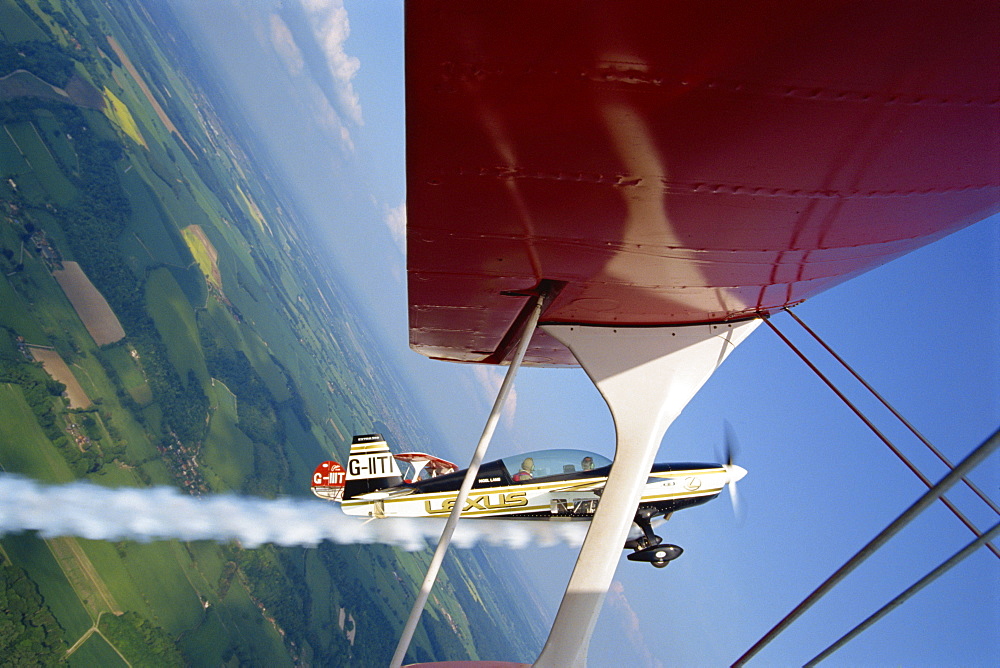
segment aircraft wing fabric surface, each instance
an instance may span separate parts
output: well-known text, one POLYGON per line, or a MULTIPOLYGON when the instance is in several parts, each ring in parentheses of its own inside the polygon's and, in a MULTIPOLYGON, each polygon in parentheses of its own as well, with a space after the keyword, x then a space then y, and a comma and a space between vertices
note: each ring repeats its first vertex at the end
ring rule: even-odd
MULTIPOLYGON (((498 363, 506 356, 505 338, 522 315, 529 293, 545 280, 562 288, 542 316, 545 323, 658 325, 728 321, 766 313, 797 302, 996 212, 1000 195, 1000 133, 997 120, 1000 56, 993 33, 998 7, 992 2, 905 0, 876 3, 822 2, 508 1, 423 0, 406 4, 407 202, 410 346, 431 358, 498 363)), ((528 364, 576 364, 563 345, 539 331, 527 353, 528 364)))

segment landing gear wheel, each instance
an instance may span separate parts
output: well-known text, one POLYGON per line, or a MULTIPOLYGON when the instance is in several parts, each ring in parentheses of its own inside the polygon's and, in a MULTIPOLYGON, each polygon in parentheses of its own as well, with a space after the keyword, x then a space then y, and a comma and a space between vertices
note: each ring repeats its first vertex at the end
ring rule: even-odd
POLYGON ((643 561, 651 563, 654 567, 661 568, 665 567, 669 562, 678 557, 683 553, 683 549, 679 546, 672 544, 659 544, 645 549, 639 550, 627 555, 628 559, 634 561, 643 561))
POLYGON ((628 560, 650 562, 655 568, 663 568, 671 561, 683 554, 683 549, 675 544, 662 544, 662 538, 653 533, 651 521, 660 511, 652 508, 641 508, 637 511, 634 521, 643 532, 642 536, 626 542, 625 547, 636 551, 627 555, 628 560))

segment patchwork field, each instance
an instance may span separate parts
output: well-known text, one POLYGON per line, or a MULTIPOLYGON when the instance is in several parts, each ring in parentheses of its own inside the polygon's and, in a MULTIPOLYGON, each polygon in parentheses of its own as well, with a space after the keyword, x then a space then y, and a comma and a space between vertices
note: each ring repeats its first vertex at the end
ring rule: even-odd
MULTIPOLYGON (((309 496, 308 478, 318 460, 346 457, 350 436, 381 426, 408 442, 433 440, 342 289, 293 202, 280 192, 266 155, 239 108, 231 108, 201 54, 170 13, 169 3, 81 0, 0 0, 0 40, 15 47, 17 71, 0 69, 0 286, 0 467, 44 482, 63 483, 82 478, 104 487, 170 485, 194 495, 236 491, 266 497, 309 496)), ((25 570, 65 635, 69 665, 385 665, 393 647, 373 639, 396 635, 427 558, 376 545, 244 549, 238 544, 43 539, 28 534, 0 538, 0 558, 25 570), (129 644, 106 632, 126 617, 152 641, 129 644), (178 653, 169 661, 153 651, 156 643, 178 653)), ((475 646, 471 620, 490 620, 487 595, 465 594, 472 579, 497 580, 483 569, 455 567, 450 555, 448 573, 413 648, 416 656, 456 658, 524 644, 510 629, 475 646)))
POLYGON ((148 148, 146 141, 139 129, 128 107, 109 89, 105 88, 103 92, 105 103, 105 110, 110 120, 123 131, 126 135, 145 148, 148 148))
POLYGON ((128 72, 141 89, 147 101, 165 127, 172 133, 176 134, 179 140, 185 144, 189 151, 193 152, 177 128, 170 119, 167 114, 153 95, 145 81, 139 73, 126 52, 122 48, 115 37, 108 35, 107 40, 109 45, 121 61, 128 72))
POLYGON ((63 263, 64 269, 52 271, 54 276, 97 345, 103 345, 116 342, 124 337, 125 333, 118 319, 105 298, 89 279, 77 262, 68 261, 63 263))
POLYGON ((96 620, 101 612, 122 613, 121 609, 76 538, 68 537, 59 537, 46 540, 51 552, 91 618, 96 620))
POLYGON ((76 197, 76 189, 63 173, 50 150, 40 135, 34 123, 14 123, 5 125, 5 129, 29 168, 32 177, 37 178, 45 192, 51 197, 54 204, 60 207, 70 206, 76 197))
POLYGON ((218 252, 207 237, 200 225, 189 225, 182 230, 185 241, 207 281, 222 294, 222 279, 218 264, 218 252))
POLYGON ((0 276, 0 317, 20 334, 27 343, 40 345, 47 344, 48 338, 38 321, 31 317, 28 304, 14 288, 6 277, 0 276))
POLYGON ((166 346, 171 363, 183 378, 193 372, 205 386, 208 382, 208 375, 203 354, 200 347, 198 330, 195 314, 184 294, 171 272, 163 267, 150 272, 146 285, 146 306, 166 346))
POLYGON ((0 442, 3 446, 0 450, 0 466, 4 471, 21 473, 37 480, 49 482, 67 482, 73 480, 74 476, 61 455, 47 438, 34 416, 33 411, 25 399, 21 387, 8 383, 0 383, 0 442), (19 443, 23 447, 12 447, 19 443))
POLYGON ((100 666, 110 668, 120 666, 124 668, 130 665, 107 641, 104 637, 97 633, 92 633, 86 639, 68 658, 69 666, 100 666))
POLYGON ((87 408, 91 405, 91 401, 71 370, 59 354, 54 350, 37 347, 29 347, 35 360, 41 362, 46 371, 52 378, 66 386, 65 392, 68 399, 70 408, 83 409, 87 408))
POLYGON ((0 4, 0 32, 3 36, 5 41, 14 42, 32 40, 49 40, 51 36, 39 28, 37 24, 27 15, 18 9, 15 3, 0 4))

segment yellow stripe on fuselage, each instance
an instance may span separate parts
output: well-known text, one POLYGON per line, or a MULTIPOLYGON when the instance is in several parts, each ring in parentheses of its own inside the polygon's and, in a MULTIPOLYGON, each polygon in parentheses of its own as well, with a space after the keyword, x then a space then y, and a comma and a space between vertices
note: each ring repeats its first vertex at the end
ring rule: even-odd
POLYGON ((352 445, 350 453, 351 455, 360 453, 367 454, 371 452, 389 452, 389 449, 386 443, 382 442, 380 443, 352 445))
POLYGON ((722 487, 713 489, 690 491, 686 490, 681 492, 677 492, 666 494, 645 495, 641 497, 641 502, 648 502, 660 500, 664 500, 674 498, 691 498, 701 496, 711 495, 721 493, 722 487))

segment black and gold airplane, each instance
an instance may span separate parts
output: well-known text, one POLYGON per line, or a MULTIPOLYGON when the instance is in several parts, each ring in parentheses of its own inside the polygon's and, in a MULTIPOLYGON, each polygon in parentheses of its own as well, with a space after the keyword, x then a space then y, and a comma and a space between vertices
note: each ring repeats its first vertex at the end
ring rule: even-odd
MULTIPOLYGON (((380 434, 354 436, 346 470, 334 461, 321 462, 313 474, 312 490, 318 497, 339 501, 345 514, 376 518, 405 517, 443 517, 451 512, 466 471, 445 460, 420 452, 393 454, 380 434), (400 471, 399 462, 407 468, 406 475, 400 471)), ((590 520, 597 508, 613 462, 601 455, 581 450, 553 449, 519 454, 482 464, 462 512, 462 518, 495 518, 529 520, 590 520)), ((637 507, 633 529, 624 547, 635 550, 627 558, 662 567, 682 553, 681 547, 664 543, 653 532, 652 522, 673 512, 714 500, 728 483, 735 498, 735 483, 747 473, 744 468, 730 463, 658 463, 653 466, 637 507)))

